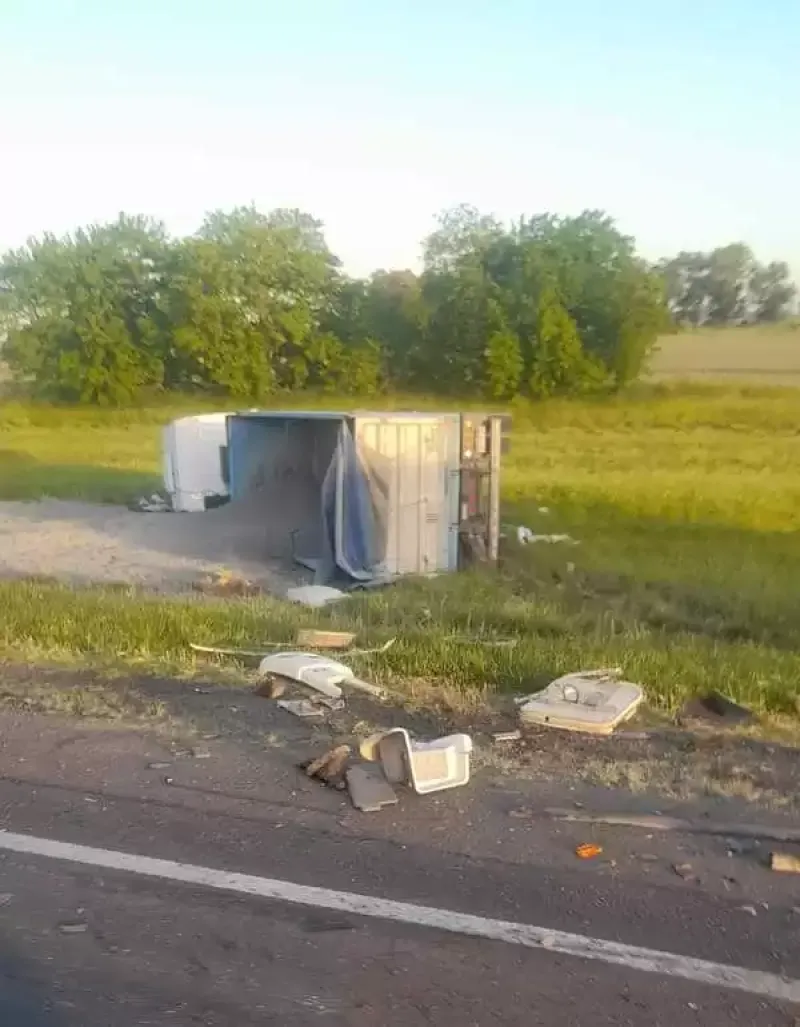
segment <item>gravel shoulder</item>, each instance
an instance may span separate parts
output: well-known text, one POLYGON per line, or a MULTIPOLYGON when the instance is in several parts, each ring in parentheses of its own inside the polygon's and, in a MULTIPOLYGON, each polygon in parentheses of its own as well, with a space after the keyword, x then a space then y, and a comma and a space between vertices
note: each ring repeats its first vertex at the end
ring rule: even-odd
POLYGON ((296 580, 284 555, 277 552, 263 522, 249 510, 227 507, 201 514, 141 513, 117 506, 105 506, 82 502, 48 499, 31 502, 0 502, 0 577, 53 577, 73 584, 124 583, 169 592, 182 591, 206 575, 224 571, 246 578, 268 591, 280 594, 296 580))

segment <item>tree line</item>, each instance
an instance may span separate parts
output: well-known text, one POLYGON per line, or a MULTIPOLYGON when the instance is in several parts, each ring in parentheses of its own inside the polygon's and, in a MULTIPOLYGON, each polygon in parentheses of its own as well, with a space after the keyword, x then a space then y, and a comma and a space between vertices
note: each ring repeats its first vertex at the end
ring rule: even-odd
POLYGON ((479 395, 498 400, 620 388, 638 376, 657 338, 677 320, 696 323, 779 318, 795 295, 784 264, 757 265, 745 246, 726 247, 709 255, 684 254, 654 267, 637 254, 634 243, 603 212, 587 211, 573 218, 541 214, 506 225, 465 205, 445 212, 424 244, 423 271, 378 271, 364 280, 348 276, 327 244, 321 223, 299 210, 277 209, 265 214, 251 207, 209 213, 195 235, 173 239, 156 220, 122 215, 112 223, 87 227, 65 237, 47 235, 5 255, 0 262, 0 346, 15 380, 38 396, 55 400, 112 405, 135 403, 160 391, 202 391, 255 402, 282 391, 308 388, 363 394, 387 388, 479 395))
POLYGON ((704 324, 721 325, 777 321, 785 317, 796 294, 787 262, 775 261, 763 265, 756 260, 750 248, 742 243, 733 243, 706 253, 685 251, 670 259, 661 261, 656 267, 664 278, 670 314, 677 323, 698 326, 704 324))

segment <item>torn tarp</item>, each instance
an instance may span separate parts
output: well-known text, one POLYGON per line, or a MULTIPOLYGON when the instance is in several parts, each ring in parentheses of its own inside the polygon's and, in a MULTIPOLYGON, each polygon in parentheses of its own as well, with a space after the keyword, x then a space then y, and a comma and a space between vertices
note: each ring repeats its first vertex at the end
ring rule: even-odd
POLYGON ((359 583, 373 582, 388 577, 385 568, 389 498, 387 461, 375 452, 357 444, 346 421, 340 424, 336 448, 322 485, 322 515, 325 552, 316 569, 316 581, 328 581, 343 576, 359 583))

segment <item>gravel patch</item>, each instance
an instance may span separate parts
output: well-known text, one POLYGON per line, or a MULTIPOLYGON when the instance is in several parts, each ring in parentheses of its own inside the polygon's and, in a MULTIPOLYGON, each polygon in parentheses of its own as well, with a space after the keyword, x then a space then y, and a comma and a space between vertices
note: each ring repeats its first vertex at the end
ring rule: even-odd
POLYGON ((274 542, 274 531, 266 526, 264 512, 246 504, 231 504, 217 510, 192 514, 135 512, 123 507, 47 499, 33 502, 0 502, 0 576, 8 578, 38 576, 54 578, 77 584, 100 583, 124 583, 168 592, 183 591, 209 574, 225 571, 243 577, 278 595, 301 579, 283 553, 279 554, 274 542))

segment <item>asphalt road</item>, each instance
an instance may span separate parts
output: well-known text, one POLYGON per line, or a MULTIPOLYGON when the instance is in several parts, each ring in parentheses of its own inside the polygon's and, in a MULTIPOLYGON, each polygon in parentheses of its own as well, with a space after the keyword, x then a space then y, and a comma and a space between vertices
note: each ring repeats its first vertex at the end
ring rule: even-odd
MULTIPOLYGON (((589 865, 574 858, 575 828, 511 817, 508 812, 536 797, 506 785, 471 789, 427 801, 406 799, 398 809, 371 816, 356 814, 340 796, 301 779, 285 751, 243 754, 212 741, 208 758, 175 758, 159 740, 116 732, 79 732, 74 727, 0 719, 0 826, 6 831, 383 899, 394 899, 672 953, 800 979, 800 888, 714 843, 594 834, 607 851, 589 865), (692 880, 673 872, 690 862, 692 880), (169 768, 150 769, 151 761, 171 762, 169 768)), ((0 837, 0 1024, 24 1027, 133 1027, 137 1025, 404 1025, 659 1025, 795 1025, 800 1011, 775 998, 698 983, 679 974, 648 973, 625 966, 369 916, 194 885, 6 850, 0 837)))

